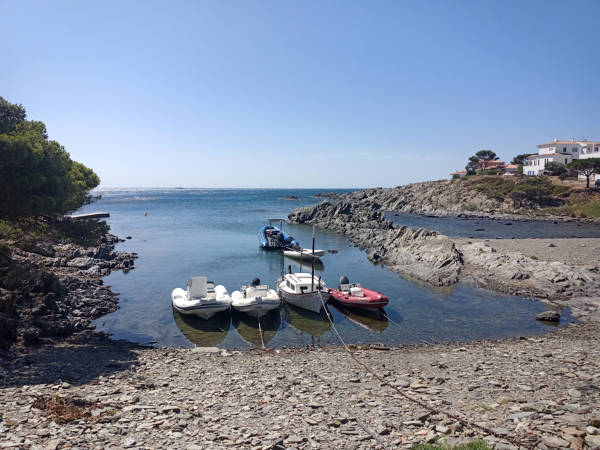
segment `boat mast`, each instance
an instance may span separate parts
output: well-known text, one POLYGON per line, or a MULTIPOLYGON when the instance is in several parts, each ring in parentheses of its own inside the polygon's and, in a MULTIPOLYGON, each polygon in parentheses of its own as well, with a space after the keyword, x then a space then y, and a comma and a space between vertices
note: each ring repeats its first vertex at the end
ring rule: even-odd
POLYGON ((311 270, 311 291, 314 291, 314 265, 315 257, 314 259, 315 243, 315 226, 313 223, 312 238, 312 256, 311 261, 312 259, 311 270))

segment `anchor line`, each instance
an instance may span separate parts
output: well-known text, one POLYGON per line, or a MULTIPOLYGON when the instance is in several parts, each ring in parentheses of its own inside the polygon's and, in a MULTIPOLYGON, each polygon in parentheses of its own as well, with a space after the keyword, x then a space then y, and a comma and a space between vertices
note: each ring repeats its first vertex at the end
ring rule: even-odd
POLYGON ((265 349, 265 345, 264 342, 262 329, 260 321, 260 317, 258 315, 257 318, 259 330, 259 334, 261 339, 262 349, 265 349))
MULTIPOLYGON (((385 450, 389 448, 385 442, 363 422, 353 410, 349 407, 341 393, 336 388, 336 387, 325 378, 309 366, 303 364, 303 368, 309 371, 314 377, 319 379, 320 381, 331 389, 338 400, 349 415, 363 430, 385 450)), ((296 330, 294 330, 290 325, 290 328, 302 346, 304 346, 304 342, 301 339, 296 330)), ((294 364, 295 362, 289 358, 282 356, 285 360, 286 358, 290 363, 294 364)))
POLYGON ((446 410, 437 408, 430 405, 424 401, 414 397, 408 394, 382 377, 374 371, 365 363, 360 360, 350 349, 347 345, 337 329, 325 305, 322 295, 319 290, 319 296, 324 309, 333 329, 338 337, 347 353, 353 358, 355 362, 361 366, 383 384, 393 389, 403 397, 412 402, 436 414, 442 414, 462 424, 481 431, 485 433, 507 441, 516 446, 530 449, 534 449, 532 445, 524 442, 519 438, 514 438, 506 434, 500 433, 485 426, 477 424, 465 418, 459 416, 446 410))

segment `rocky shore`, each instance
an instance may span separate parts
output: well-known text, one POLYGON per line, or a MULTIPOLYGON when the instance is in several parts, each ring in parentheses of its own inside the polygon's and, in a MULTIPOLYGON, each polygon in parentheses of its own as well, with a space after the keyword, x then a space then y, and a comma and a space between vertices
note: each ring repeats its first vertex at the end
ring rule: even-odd
POLYGON ((401 213, 410 213, 441 217, 452 215, 462 217, 480 217, 496 219, 526 220, 549 220, 565 222, 600 222, 600 219, 591 219, 567 215, 556 214, 554 208, 542 208, 535 204, 518 206, 508 197, 498 197, 490 194, 489 190, 479 189, 477 185, 458 179, 413 183, 393 188, 377 188, 361 190, 346 193, 324 192, 316 196, 334 201, 344 201, 376 204, 383 210, 401 213))
POLYGON ((59 345, 34 350, 30 355, 3 366, 0 373, 0 448, 190 448, 306 449, 311 448, 409 448, 416 443, 435 441, 452 445, 482 439, 493 449, 516 449, 515 440, 521 439, 522 448, 600 448, 600 351, 597 345, 598 323, 569 326, 546 335, 461 344, 370 348, 354 347, 355 356, 385 380, 385 385, 362 368, 342 348, 325 348, 233 352, 208 348, 187 350, 142 348, 125 342, 110 341, 97 334, 85 339, 71 338, 59 345), (417 405, 399 393, 396 389, 428 406, 417 405), (460 422, 442 413, 443 409, 466 421, 460 422), (478 426, 491 430, 495 435, 483 432, 478 426))
POLYGON ((92 243, 77 243, 77 238, 42 237, 36 240, 10 240, 0 253, 0 351, 6 351, 10 349, 17 351, 22 347, 54 342, 54 338, 62 338, 91 328, 90 321, 118 309, 118 299, 108 286, 103 285, 102 277, 115 270, 129 270, 133 268, 135 255, 113 250, 119 239, 107 232, 92 243))
POLYGON ((600 260, 592 257, 587 265, 574 265, 563 262, 559 258, 554 261, 542 261, 532 254, 526 255, 514 249, 502 250, 495 247, 489 240, 475 239, 451 239, 439 232, 422 229, 413 229, 405 226, 399 227, 385 218, 387 207, 368 197, 364 192, 351 193, 352 200, 344 197, 335 202, 325 200, 314 206, 297 208, 288 215, 292 223, 308 223, 347 235, 354 243, 364 250, 371 261, 384 264, 388 268, 404 276, 422 281, 435 286, 450 286, 460 282, 509 294, 544 299, 556 307, 571 306, 576 317, 584 317, 597 314, 600 303, 600 260))

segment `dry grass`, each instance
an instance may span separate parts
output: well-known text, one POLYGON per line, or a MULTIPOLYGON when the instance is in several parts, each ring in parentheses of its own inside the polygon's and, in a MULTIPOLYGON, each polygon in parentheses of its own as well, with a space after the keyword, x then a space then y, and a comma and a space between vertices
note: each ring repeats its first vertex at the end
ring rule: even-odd
POLYGON ((92 410, 100 406, 82 399, 63 397, 55 395, 51 397, 38 397, 32 406, 39 409, 54 420, 58 424, 65 424, 73 421, 90 418, 92 410))

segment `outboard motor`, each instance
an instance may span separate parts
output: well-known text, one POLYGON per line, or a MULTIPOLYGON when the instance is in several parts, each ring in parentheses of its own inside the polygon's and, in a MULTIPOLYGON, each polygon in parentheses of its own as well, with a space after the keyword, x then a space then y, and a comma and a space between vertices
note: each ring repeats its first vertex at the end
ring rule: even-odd
POLYGON ((259 278, 256 278, 252 279, 252 280, 250 284, 251 287, 258 287, 256 286, 260 285, 260 280, 259 278))
POLYGON ((340 278, 338 286, 338 290, 341 290, 341 285, 345 284, 349 284, 349 280, 346 275, 342 275, 340 278))

